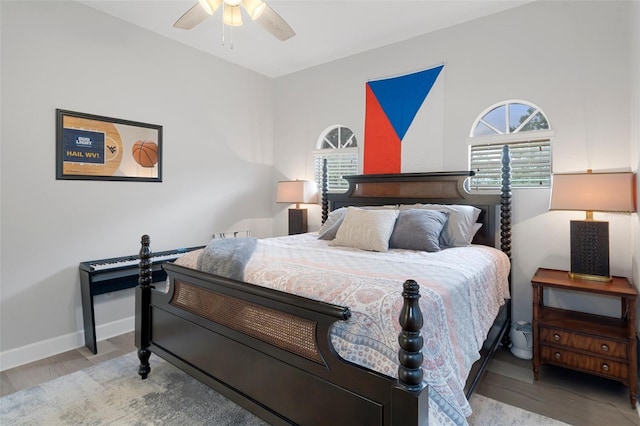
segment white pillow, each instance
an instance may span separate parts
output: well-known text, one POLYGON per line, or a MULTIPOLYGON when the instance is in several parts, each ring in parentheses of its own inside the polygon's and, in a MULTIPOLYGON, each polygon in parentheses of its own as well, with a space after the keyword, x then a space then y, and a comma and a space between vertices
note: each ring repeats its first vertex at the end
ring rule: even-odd
POLYGON ((440 237, 442 247, 458 247, 470 245, 477 229, 473 230, 480 214, 481 210, 473 206, 467 205, 451 205, 429 204, 415 204, 413 205, 404 205, 400 206, 400 210, 413 209, 423 209, 444 211, 449 212, 449 217, 440 237))
MULTIPOLYGON (((318 239, 323 240, 334 240, 338 230, 342 223, 347 211, 347 207, 342 207, 329 213, 328 217, 324 224, 321 227, 318 233, 319 234, 318 239)), ((357 208, 367 210, 397 209, 398 205, 384 205, 382 206, 362 206, 357 208)))
POLYGON ((348 207, 347 212, 342 223, 337 232, 335 239, 328 243, 332 246, 341 246, 357 248, 364 250, 383 252, 388 251, 390 237, 393 231, 398 214, 398 210, 393 209, 375 210, 368 210, 352 207, 348 207))

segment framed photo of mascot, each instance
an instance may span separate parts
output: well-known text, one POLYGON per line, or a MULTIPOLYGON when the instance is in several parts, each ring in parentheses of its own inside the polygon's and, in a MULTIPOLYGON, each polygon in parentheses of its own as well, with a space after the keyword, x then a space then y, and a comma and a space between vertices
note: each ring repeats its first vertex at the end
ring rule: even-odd
POLYGON ((60 109, 56 109, 56 179, 162 182, 162 126, 60 109))

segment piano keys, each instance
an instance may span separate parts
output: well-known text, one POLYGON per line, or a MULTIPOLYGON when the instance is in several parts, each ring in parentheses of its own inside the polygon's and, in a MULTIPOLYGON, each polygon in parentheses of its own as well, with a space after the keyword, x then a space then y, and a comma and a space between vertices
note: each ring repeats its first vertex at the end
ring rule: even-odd
MULTIPOLYGON (((97 354, 97 345, 95 327, 95 316, 93 300, 95 296, 138 286, 139 264, 140 259, 138 255, 127 256, 81 262, 79 266, 85 343, 92 353, 97 354)), ((183 254, 204 247, 203 246, 183 248, 155 253, 151 257, 153 276, 153 282, 160 282, 166 280, 166 274, 162 268, 162 263, 172 262, 183 254)))

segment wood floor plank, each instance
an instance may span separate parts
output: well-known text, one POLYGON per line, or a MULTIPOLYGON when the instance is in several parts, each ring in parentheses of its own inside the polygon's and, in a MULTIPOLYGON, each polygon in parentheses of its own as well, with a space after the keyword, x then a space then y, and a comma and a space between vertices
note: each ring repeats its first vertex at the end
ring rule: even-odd
POLYGON ((6 396, 19 390, 14 386, 13 385, 9 379, 6 373, 3 371, 4 372, 0 372, 0 397, 6 396))
MULTIPOLYGON (((545 365, 541 367, 540 377, 539 381, 519 380, 512 374, 504 375, 492 366, 478 387, 477 392, 487 397, 574 425, 595 426, 609 425, 622 426, 639 426, 640 422, 637 411, 632 409, 629 400, 628 388, 618 382, 558 367, 545 365)), ((508 362, 522 369, 529 369, 533 377, 531 362, 520 360, 511 356, 506 350, 502 350, 496 358, 503 362, 508 362)))
POLYGON ((98 354, 94 354, 85 347, 72 350, 2 372, 0 376, 0 397, 20 390, 29 388, 48 381, 92 366, 135 350, 134 339, 134 333, 130 332, 98 343, 98 354))

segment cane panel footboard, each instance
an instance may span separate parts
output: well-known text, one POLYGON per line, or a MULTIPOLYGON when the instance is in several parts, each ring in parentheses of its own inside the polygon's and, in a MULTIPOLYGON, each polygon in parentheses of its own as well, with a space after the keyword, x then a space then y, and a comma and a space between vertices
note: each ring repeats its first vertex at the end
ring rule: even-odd
POLYGON ((234 297, 218 294, 212 291, 195 286, 180 280, 176 280, 174 294, 171 304, 229 328, 260 340, 274 346, 324 365, 324 362, 317 347, 315 333, 318 324, 306 319, 242 300, 234 297))

